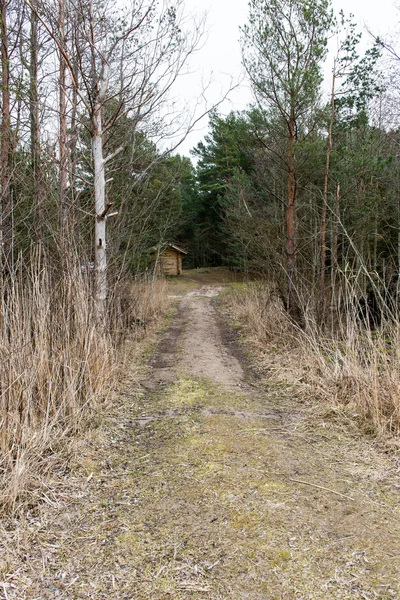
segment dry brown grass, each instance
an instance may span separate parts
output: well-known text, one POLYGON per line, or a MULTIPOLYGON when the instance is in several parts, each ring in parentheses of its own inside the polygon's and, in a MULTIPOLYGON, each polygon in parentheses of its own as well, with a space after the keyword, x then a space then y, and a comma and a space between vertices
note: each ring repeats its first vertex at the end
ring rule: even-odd
MULTIPOLYGON (((0 532, 0 578, 8 600, 31 600, 35 598, 95 598, 99 600, 129 598, 156 600, 271 598, 329 600, 400 597, 398 552, 400 533, 398 514, 398 469, 395 461, 378 451, 375 443, 359 435, 348 435, 336 420, 314 419, 314 407, 292 386, 248 380, 236 391, 196 376, 179 376, 183 357, 178 350, 172 366, 171 354, 182 347, 174 329, 182 322, 180 311, 156 351, 157 360, 177 375, 173 381, 154 386, 154 361, 147 367, 142 363, 142 386, 137 382, 138 361, 128 362, 124 379, 108 404, 102 426, 78 438, 79 449, 67 472, 46 489, 48 500, 28 512, 18 531, 0 532)), ((208 334, 218 340, 222 331, 215 321, 208 334)), ((275 342, 263 342, 264 347, 279 353, 278 335, 275 342)), ((229 335, 225 351, 232 358, 229 335)), ((206 298, 199 293, 198 302, 203 304, 206 298)))
POLYGON ((246 330, 246 334, 251 336, 253 339, 263 343, 272 343, 276 341, 280 343, 290 343, 295 333, 293 326, 282 306, 282 302, 271 284, 254 282, 246 284, 237 284, 228 288, 228 293, 223 295, 224 301, 233 311, 234 318, 238 321, 239 324, 244 324, 246 330))
POLYGON ((168 305, 168 288, 167 283, 164 278, 160 278, 154 279, 148 276, 144 276, 133 279, 129 277, 119 281, 114 286, 110 299, 110 326, 114 334, 117 335, 119 340, 124 339, 128 336, 131 338, 138 339, 142 338, 146 333, 148 326, 158 319, 160 315, 166 312, 168 305))
POLYGON ((166 291, 164 282, 137 281, 124 287, 123 301, 116 312, 116 298, 122 298, 114 293, 110 309, 110 326, 106 331, 97 327, 93 308, 90 275, 82 274, 79 266, 67 276, 56 278, 39 260, 28 270, 21 270, 20 274, 1 295, 0 348, 2 359, 0 363, 1 396, 0 405, 0 506, 13 510, 34 498, 43 487, 49 474, 60 462, 67 440, 95 415, 99 406, 115 383, 123 349, 121 331, 129 329, 132 338, 144 337, 148 324, 166 307, 166 291))
POLYGON ((271 379, 301 384, 310 396, 322 398, 360 424, 365 431, 382 439, 396 438, 400 431, 400 390, 399 347, 400 323, 395 321, 387 322, 373 332, 358 323, 354 314, 343 314, 334 335, 323 334, 312 320, 308 321, 306 331, 301 331, 290 323, 283 306, 268 284, 255 283, 244 286, 234 286, 223 298, 231 313, 260 357, 264 368, 271 379))

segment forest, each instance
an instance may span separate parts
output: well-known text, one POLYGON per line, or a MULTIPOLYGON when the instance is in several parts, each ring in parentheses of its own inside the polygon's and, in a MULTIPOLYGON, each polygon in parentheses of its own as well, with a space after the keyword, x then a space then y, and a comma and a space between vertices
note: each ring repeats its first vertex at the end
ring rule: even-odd
POLYGON ((239 32, 244 73, 255 98, 246 110, 222 114, 216 105, 208 114, 209 132, 188 157, 179 154, 179 143, 194 126, 172 107, 171 94, 175 83, 203 39, 205 23, 185 17, 183 1, 133 0, 129 5, 113 6, 106 0, 0 0, 1 71, 0 176, 1 232, 0 363, 0 503, 14 507, 22 491, 35 486, 44 456, 81 427, 113 384, 128 337, 142 337, 149 323, 156 322, 167 306, 165 281, 156 277, 153 256, 171 242, 187 249, 186 269, 226 267, 246 281, 254 303, 247 310, 258 311, 261 340, 273 335, 270 302, 287 320, 291 338, 304 345, 335 388, 336 397, 357 396, 360 412, 374 434, 397 436, 400 428, 399 380, 400 168, 398 112, 400 57, 392 42, 358 30, 351 15, 334 14, 328 0, 250 0, 248 21, 239 32))

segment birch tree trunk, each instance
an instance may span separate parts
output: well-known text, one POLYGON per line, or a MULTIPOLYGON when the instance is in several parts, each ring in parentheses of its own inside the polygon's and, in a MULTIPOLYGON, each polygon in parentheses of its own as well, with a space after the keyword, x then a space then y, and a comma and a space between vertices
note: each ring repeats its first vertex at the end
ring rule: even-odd
POLYGON ((95 298, 96 310, 98 322, 101 327, 105 326, 107 294, 107 267, 106 244, 106 197, 105 164, 103 153, 103 103, 105 98, 108 85, 108 68, 104 64, 102 77, 99 83, 99 89, 94 107, 93 118, 92 146, 94 169, 95 216, 95 298))
POLYGON ((75 238, 76 218, 76 201, 77 157, 78 129, 78 77, 77 56, 75 55, 72 63, 73 71, 73 85, 71 103, 71 109, 70 132, 68 143, 69 165, 69 198, 70 204, 68 214, 70 238, 75 238))
POLYGON ((323 296, 324 292, 325 284, 326 258, 327 246, 326 247, 327 225, 328 190, 330 166, 330 159, 332 151, 332 134, 335 117, 335 92, 336 70, 336 60, 334 64, 332 79, 331 96, 331 113, 328 131, 328 142, 326 156, 326 161, 324 173, 324 183, 323 198, 321 220, 321 243, 320 266, 320 290, 322 314, 323 314, 324 300, 323 296))

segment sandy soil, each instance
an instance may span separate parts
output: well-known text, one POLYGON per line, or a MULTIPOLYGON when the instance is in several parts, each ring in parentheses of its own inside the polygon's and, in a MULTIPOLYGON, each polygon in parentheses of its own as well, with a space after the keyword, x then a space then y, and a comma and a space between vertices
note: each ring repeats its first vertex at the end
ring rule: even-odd
POLYGON ((187 325, 182 340, 182 348, 177 367, 182 374, 191 377, 205 377, 214 383, 223 385, 231 388, 244 386, 244 373, 240 362, 232 353, 222 339, 214 308, 209 299, 217 296, 221 288, 208 286, 202 286, 199 290, 189 293, 182 301, 181 306, 187 316, 187 325))
POLYGON ((400 468, 393 457, 383 455, 370 440, 351 433, 329 418, 315 417, 313 407, 293 386, 268 383, 252 372, 251 360, 245 358, 233 331, 221 319, 216 302, 222 284, 204 274, 170 286, 177 305, 175 317, 151 357, 140 385, 135 374, 128 373, 101 428, 93 431, 81 442, 79 451, 68 472, 46 492, 47 501, 30 511, 16 541, 11 522, 3 546, 8 548, 0 565, 0 599, 115 599, 184 600, 194 598, 213 600, 323 600, 400 598, 400 468))

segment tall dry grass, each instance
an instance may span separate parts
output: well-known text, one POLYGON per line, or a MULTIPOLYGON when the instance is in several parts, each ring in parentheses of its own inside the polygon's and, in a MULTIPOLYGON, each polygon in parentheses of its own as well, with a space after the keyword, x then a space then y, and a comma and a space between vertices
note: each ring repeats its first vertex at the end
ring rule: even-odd
POLYGON ((165 308, 166 296, 163 282, 139 281, 114 288, 110 305, 110 326, 105 329, 97 326, 92 299, 92 276, 88 273, 82 273, 79 265, 66 276, 57 276, 38 258, 29 269, 20 268, 15 279, 2 288, 0 318, 0 505, 13 510, 36 489, 40 489, 54 464, 65 440, 78 431, 98 407, 114 384, 128 327, 135 336, 143 336, 147 324, 165 308))
POLYGON ((165 313, 169 304, 167 284, 164 278, 154 278, 150 275, 146 274, 137 278, 127 277, 117 280, 109 296, 109 304, 110 328, 115 336, 121 341, 128 336, 139 339, 145 335, 148 327, 158 319, 160 315, 165 313))
POLYGON ((253 283, 245 286, 233 288, 224 298, 230 312, 239 324, 252 344, 256 346, 266 369, 272 378, 305 384, 317 402, 321 398, 340 407, 346 407, 346 413, 359 422, 364 430, 383 439, 400 435, 400 322, 396 319, 383 317, 381 325, 372 331, 358 316, 352 288, 344 286, 334 319, 335 327, 328 332, 321 329, 311 314, 307 314, 307 325, 304 331, 291 323, 281 301, 270 284, 262 283, 253 283))

